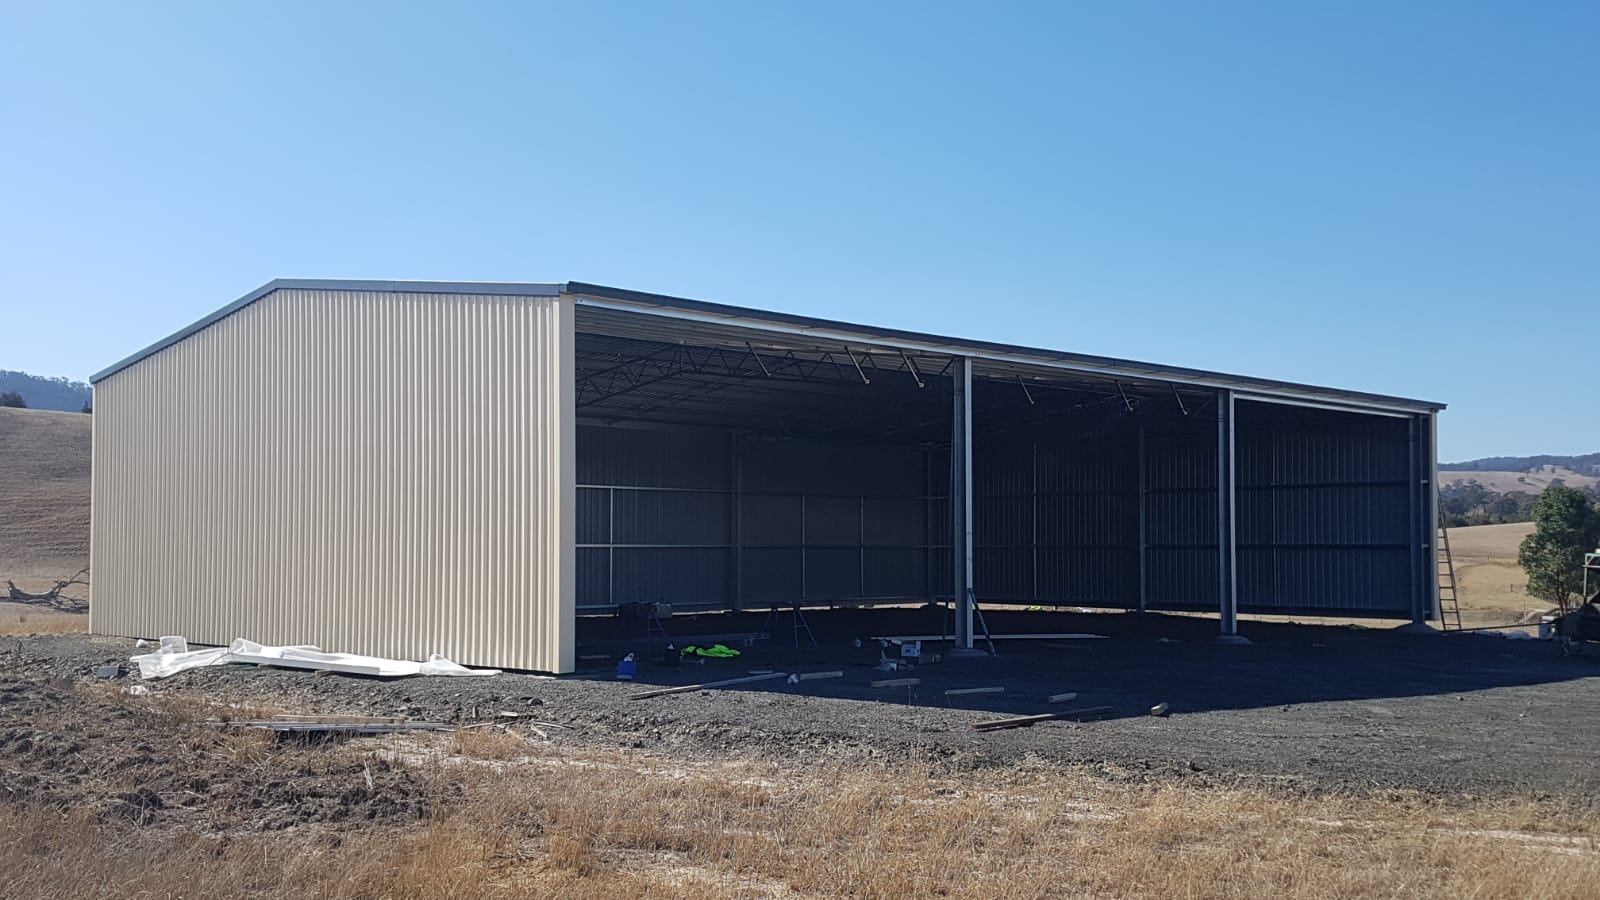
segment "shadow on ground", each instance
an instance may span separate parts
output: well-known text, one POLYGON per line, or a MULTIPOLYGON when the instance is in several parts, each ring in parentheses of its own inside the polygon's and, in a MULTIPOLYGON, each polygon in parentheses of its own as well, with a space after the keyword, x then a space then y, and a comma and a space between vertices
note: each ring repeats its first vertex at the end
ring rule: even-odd
MULTIPOLYGON (((818 646, 812 649, 803 631, 796 648, 789 612, 780 612, 775 629, 764 614, 711 614, 667 619, 668 638, 675 647, 719 641, 742 651, 738 659, 671 661, 661 637, 647 638, 643 624, 589 618, 580 623, 580 654, 596 658, 581 661, 578 678, 615 680, 615 660, 632 651, 639 661, 639 690, 738 678, 763 669, 791 672, 842 670, 844 677, 789 685, 780 680, 728 688, 865 700, 1023 714, 1093 706, 1111 706, 1108 717, 1147 716, 1156 704, 1166 703, 1173 714, 1465 694, 1507 687, 1552 686, 1600 674, 1600 647, 1587 657, 1563 658, 1552 643, 1477 633, 1416 635, 1385 627, 1247 621, 1240 628, 1252 643, 1242 646, 1218 643, 1216 619, 1156 614, 991 611, 986 615, 993 633, 1093 633, 1105 639, 996 641, 998 656, 941 660, 891 674, 874 669, 882 651, 874 635, 939 634, 946 627, 941 610, 924 608, 809 610, 805 615, 818 646), (921 683, 911 687, 871 688, 871 680, 916 677, 921 683), (946 690, 1002 686, 1002 692, 945 696, 946 690), (1078 698, 1068 704, 1047 704, 1048 696, 1077 691, 1078 698), (745 643, 765 628, 775 637, 745 643)), ((944 644, 924 643, 924 653, 941 653, 944 644)))

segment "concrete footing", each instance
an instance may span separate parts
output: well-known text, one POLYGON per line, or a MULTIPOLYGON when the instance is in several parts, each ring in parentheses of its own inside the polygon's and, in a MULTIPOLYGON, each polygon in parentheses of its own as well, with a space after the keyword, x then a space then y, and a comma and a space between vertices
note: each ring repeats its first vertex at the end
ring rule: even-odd
POLYGON ((1423 622, 1414 622, 1391 629, 1396 633, 1404 634, 1433 635, 1442 634, 1442 631, 1429 623, 1423 622))
POLYGON ((987 650, 975 648, 952 648, 944 653, 945 658, 972 658, 989 657, 993 655, 987 650))
POLYGON ((1253 644, 1247 637, 1238 634, 1222 634, 1217 639, 1217 643, 1225 645, 1244 646, 1253 644))

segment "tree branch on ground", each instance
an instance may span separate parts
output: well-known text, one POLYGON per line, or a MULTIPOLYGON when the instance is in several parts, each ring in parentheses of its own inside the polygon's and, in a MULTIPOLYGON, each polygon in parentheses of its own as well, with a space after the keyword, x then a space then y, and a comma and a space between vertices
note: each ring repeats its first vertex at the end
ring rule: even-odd
POLYGON ((56 581, 50 589, 35 593, 21 590, 11 581, 7 580, 8 595, 6 599, 15 603, 42 606, 62 612, 75 613, 84 613, 88 611, 89 605, 87 598, 67 595, 63 593, 72 587, 88 587, 89 568, 85 567, 69 578, 56 581))

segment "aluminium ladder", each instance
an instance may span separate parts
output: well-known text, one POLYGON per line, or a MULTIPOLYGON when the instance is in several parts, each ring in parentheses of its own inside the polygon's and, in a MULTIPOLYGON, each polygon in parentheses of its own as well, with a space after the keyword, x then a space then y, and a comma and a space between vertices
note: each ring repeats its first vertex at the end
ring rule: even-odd
POLYGON ((1447 530, 1442 513, 1438 523, 1436 549, 1436 568, 1438 584, 1438 598, 1439 618, 1441 629, 1445 631, 1461 631, 1463 627, 1458 599, 1453 561, 1447 530))

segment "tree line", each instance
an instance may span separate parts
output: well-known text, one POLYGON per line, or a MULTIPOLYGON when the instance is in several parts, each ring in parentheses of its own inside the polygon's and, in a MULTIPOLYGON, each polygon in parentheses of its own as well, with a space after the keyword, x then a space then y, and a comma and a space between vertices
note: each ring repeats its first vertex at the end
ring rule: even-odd
MULTIPOLYGON (((1534 521, 1536 505, 1543 493, 1521 491, 1499 492, 1493 491, 1476 482, 1445 485, 1440 491, 1440 513, 1446 528, 1534 521)), ((1600 492, 1591 486, 1569 488, 1587 497, 1591 505, 1600 501, 1600 492)), ((1568 487, 1558 478, 1552 480, 1550 487, 1568 487)))

